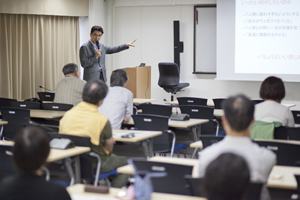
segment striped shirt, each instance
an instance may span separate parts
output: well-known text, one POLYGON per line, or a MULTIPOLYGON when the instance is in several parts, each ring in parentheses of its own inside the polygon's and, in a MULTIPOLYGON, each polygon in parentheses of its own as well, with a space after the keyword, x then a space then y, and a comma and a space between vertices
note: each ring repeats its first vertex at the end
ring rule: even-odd
POLYGON ((54 101, 54 103, 60 103, 71 104, 74 106, 81 102, 82 100, 82 95, 84 86, 86 82, 86 81, 80 79, 72 75, 66 75, 64 79, 63 79, 57 84, 56 89, 54 101))

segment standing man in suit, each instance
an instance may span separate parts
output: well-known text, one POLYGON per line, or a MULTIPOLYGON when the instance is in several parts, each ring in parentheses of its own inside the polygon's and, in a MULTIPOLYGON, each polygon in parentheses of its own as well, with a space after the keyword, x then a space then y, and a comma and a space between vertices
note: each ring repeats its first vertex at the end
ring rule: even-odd
POLYGON ((101 38, 101 37, 104 33, 103 28, 99 26, 94 26, 91 28, 90 37, 91 39, 86 43, 81 46, 80 51, 80 60, 81 64, 84 69, 84 74, 83 79, 87 81, 91 80, 92 79, 99 79, 104 81, 105 82, 107 81, 106 74, 105 58, 106 54, 111 54, 116 53, 129 48, 130 46, 134 47, 133 43, 137 40, 135 39, 129 43, 114 47, 108 47, 99 42, 101 38))

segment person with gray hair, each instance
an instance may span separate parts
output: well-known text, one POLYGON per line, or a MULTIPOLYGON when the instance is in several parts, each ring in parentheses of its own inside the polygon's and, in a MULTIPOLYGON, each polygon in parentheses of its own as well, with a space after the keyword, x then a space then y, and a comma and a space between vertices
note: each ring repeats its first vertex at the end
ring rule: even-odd
POLYGON ((133 94, 131 91, 124 87, 128 80, 127 72, 123 69, 117 69, 112 72, 110 80, 110 87, 107 95, 104 101, 102 106, 98 108, 99 112, 106 116, 109 120, 113 129, 120 129, 123 122, 128 122, 130 119, 133 112, 133 94))
POLYGON ((86 82, 86 81, 80 79, 80 74, 78 70, 78 66, 77 65, 73 63, 69 63, 63 67, 62 71, 65 76, 65 78, 60 81, 57 85, 55 94, 54 103, 58 103, 71 104, 74 106, 81 102, 82 100, 82 94, 84 86, 86 82))
MULTIPOLYGON (((269 174, 276 163, 276 155, 271 151, 263 147, 261 147, 250 139, 250 128, 253 123, 254 125, 254 106, 250 99, 243 95, 236 95, 238 96, 233 96, 223 101, 222 105, 225 116, 222 117, 222 121, 226 134, 225 138, 219 142, 212 145, 199 152, 199 177, 204 177, 207 166, 222 153, 234 153, 244 158, 249 166, 250 172, 250 181, 266 183, 268 179, 269 174)), ((262 199, 269 199, 269 195, 264 187, 262 195, 262 199)))

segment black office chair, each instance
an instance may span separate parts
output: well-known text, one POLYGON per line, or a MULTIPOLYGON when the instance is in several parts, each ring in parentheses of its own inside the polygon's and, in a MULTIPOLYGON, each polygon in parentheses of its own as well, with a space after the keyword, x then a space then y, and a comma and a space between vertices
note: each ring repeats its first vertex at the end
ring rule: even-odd
POLYGON ((207 99, 202 98, 188 97, 177 97, 177 98, 179 105, 198 105, 207 106, 207 99))
POLYGON ((215 136, 202 135, 200 136, 200 140, 201 140, 203 145, 203 149, 211 145, 220 141, 224 139, 224 136, 215 136))
POLYGON ((133 160, 134 163, 139 171, 142 170, 142 171, 155 172, 167 172, 167 175, 165 177, 155 178, 151 179, 153 186, 154 193, 155 192, 168 193, 173 194, 186 195, 190 195, 190 191, 185 187, 185 183, 184 176, 186 175, 190 175, 192 174, 193 166, 166 163, 138 160, 133 160))
POLYGON ((17 108, 0 108, 1 114, 2 114, 2 118, 4 121, 8 121, 8 124, 4 125, 3 128, 3 132, 1 138, 12 140, 19 130, 23 128, 27 123, 28 125, 28 120, 30 120, 30 110, 21 109, 17 108))
MULTIPOLYGON (((106 179, 107 182, 110 182, 106 178, 109 176, 114 175, 118 175, 116 169, 105 173, 101 173, 100 169, 101 167, 101 159, 99 155, 93 152, 87 152, 89 153, 81 154, 80 157, 80 167, 81 179, 90 182, 88 181, 94 180, 94 186, 98 186, 98 181, 102 179, 106 179), (97 161, 97 163, 96 174, 93 168, 93 164, 95 157, 97 161)), ((82 136, 76 136, 67 134, 49 133, 48 134, 48 135, 50 139, 57 138, 67 138, 74 142, 75 146, 90 147, 92 146, 90 141, 90 137, 82 136)))
POLYGON ((73 106, 72 104, 68 104, 54 103, 43 103, 42 105, 42 109, 47 110, 53 110, 62 111, 66 111, 70 110, 73 106))
POLYGON ((273 140, 267 141, 263 141, 255 140, 256 143, 260 146, 266 147, 267 149, 271 150, 276 154, 277 158, 277 165, 286 166, 299 166, 300 164, 300 145, 298 144, 291 144, 287 142, 281 142, 273 140))
POLYGON ((143 104, 139 105, 142 110, 142 114, 146 114, 157 115, 165 116, 169 118, 172 114, 172 106, 163 105, 149 104, 143 104))
POLYGON ((16 99, 2 98, 0 98, 0 107, 10 107, 11 106, 11 102, 14 101, 18 101, 16 99))
POLYGON ((202 134, 207 135, 218 135, 219 128, 219 124, 217 120, 215 119, 214 118, 214 107, 204 106, 188 105, 184 105, 186 106, 179 106, 182 114, 187 114, 191 117, 189 118, 202 119, 207 119, 210 121, 207 123, 205 123, 201 125, 201 136, 202 134), (217 124, 216 131, 215 133, 214 123, 216 123, 217 124))
POLYGON ((279 127, 275 127, 274 130, 274 139, 284 140, 288 140, 289 139, 288 128, 289 127, 281 126, 279 127))
POLYGON ((37 102, 21 101, 11 101, 10 103, 11 107, 17 108, 28 109, 41 109, 41 104, 37 102))
POLYGON ((292 110, 293 118, 294 118, 295 124, 300 124, 300 111, 298 110, 292 110))
POLYGON ((162 62, 158 64, 159 70, 159 76, 158 85, 164 89, 167 92, 172 94, 171 99, 173 102, 173 95, 175 94, 184 88, 189 86, 189 83, 180 83, 180 74, 178 65, 176 63, 162 62))
POLYGON ((226 101, 226 98, 214 98, 216 99, 211 99, 213 100, 215 109, 222 109, 222 103, 225 99, 226 101))
MULTIPOLYGON (((294 174, 295 180, 296 178, 297 186, 297 194, 299 198, 300 195, 300 175, 298 174, 294 174)), ((297 199, 299 199, 298 197, 297 199)))
POLYGON ((38 95, 40 100, 43 101, 53 101, 55 96, 55 93, 49 92, 37 92, 38 95))
POLYGON ((11 150, 12 146, 10 146, 0 145, 0 161, 1 159, 0 166, 0 180, 1 182, 2 178, 9 176, 13 174, 17 173, 17 171, 14 166, 12 159, 12 154, 11 150))
POLYGON ((144 130, 163 131, 162 135, 154 137, 153 140, 153 152, 156 153, 169 153, 170 151, 170 156, 173 157, 174 152, 177 152, 178 150, 187 148, 187 146, 183 144, 176 144, 176 137, 174 133, 168 129, 168 125, 169 117, 162 116, 156 115, 147 115, 141 114, 139 115, 132 115, 132 117, 134 121, 134 125, 135 129, 140 130, 144 130), (169 140, 170 142, 169 136, 171 135, 173 136, 171 146, 169 140))

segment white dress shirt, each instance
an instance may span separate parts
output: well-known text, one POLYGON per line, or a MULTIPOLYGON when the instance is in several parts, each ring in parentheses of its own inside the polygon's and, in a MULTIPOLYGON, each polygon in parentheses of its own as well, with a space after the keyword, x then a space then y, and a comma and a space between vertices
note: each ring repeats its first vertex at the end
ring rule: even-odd
POLYGON ((248 137, 240 137, 226 136, 223 140, 210 146, 199 152, 199 177, 203 177, 205 174, 206 168, 210 163, 210 162, 214 160, 223 153, 233 153, 238 155, 244 158, 248 164, 250 171, 250 177, 252 181, 267 182, 268 177, 273 167, 276 163, 276 156, 273 152, 269 150, 264 147, 261 147, 255 143, 248 137))
POLYGON ((112 129, 120 129, 125 116, 130 118, 133 112, 133 95, 131 91, 123 87, 119 86, 113 86, 115 87, 110 87, 107 95, 104 100, 102 105, 98 108, 99 112, 106 116, 109 120, 111 124, 112 129))

